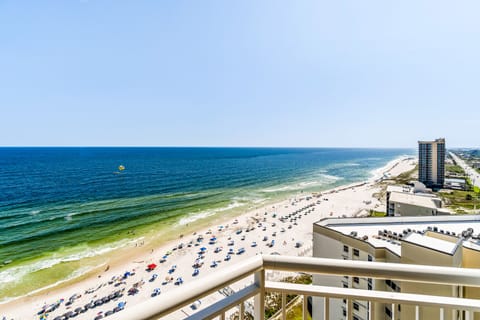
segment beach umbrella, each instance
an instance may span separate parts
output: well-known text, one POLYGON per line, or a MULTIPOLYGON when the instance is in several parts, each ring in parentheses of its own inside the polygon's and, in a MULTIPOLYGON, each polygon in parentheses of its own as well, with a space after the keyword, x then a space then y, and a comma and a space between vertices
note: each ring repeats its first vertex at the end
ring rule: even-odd
POLYGON ((152 263, 150 264, 146 267, 150 270, 154 270, 157 266, 156 264, 152 263))

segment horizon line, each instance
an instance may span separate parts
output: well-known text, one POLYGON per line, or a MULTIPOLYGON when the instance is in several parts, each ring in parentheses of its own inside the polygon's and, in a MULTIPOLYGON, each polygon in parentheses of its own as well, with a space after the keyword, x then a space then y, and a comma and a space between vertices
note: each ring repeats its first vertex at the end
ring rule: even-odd
MULTIPOLYGON (((399 147, 385 146, 266 146, 264 145, 260 146, 238 145, 0 145, 0 148, 256 148, 271 149, 275 148, 296 149, 312 149, 327 148, 350 149, 417 149, 417 146, 413 147, 397 146, 399 147)), ((474 147, 451 147, 451 149, 462 148, 476 148, 474 147)))

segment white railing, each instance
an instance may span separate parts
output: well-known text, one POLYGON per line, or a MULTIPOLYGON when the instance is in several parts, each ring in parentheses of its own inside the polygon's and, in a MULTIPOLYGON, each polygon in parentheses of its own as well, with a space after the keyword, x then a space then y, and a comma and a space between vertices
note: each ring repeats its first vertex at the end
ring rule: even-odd
POLYGON ((480 300, 474 299, 369 290, 286 283, 265 280, 265 272, 271 270, 342 276, 347 275, 352 276, 435 284, 475 287, 480 287, 480 270, 472 269, 385 263, 271 255, 258 255, 207 276, 162 296, 129 308, 108 318, 121 320, 134 319, 160 319, 220 289, 231 285, 243 279, 253 276, 253 283, 186 318, 187 319, 210 319, 214 318, 225 319, 226 314, 234 308, 239 308, 240 319, 243 319, 244 303, 249 299, 254 298, 254 319, 264 320, 265 292, 276 292, 282 294, 282 318, 285 319, 286 294, 303 295, 303 315, 306 320, 308 296, 324 297, 323 319, 329 319, 329 299, 347 299, 347 319, 353 319, 352 301, 356 300, 392 304, 392 305, 403 304, 416 306, 415 318, 420 320, 419 307, 434 307, 439 309, 440 319, 444 319, 447 310, 459 310, 464 315, 463 319, 472 320, 474 312, 480 312, 480 300))

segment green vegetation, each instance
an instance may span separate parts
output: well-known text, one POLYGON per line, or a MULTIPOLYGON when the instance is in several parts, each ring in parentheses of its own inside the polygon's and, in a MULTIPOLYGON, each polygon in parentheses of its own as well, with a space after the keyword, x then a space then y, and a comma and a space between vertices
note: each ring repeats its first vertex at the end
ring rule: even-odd
POLYGON ((406 184, 413 180, 416 180, 417 178, 418 168, 418 164, 415 168, 409 171, 402 173, 393 179, 394 180, 396 184, 406 184))
MULTIPOLYGON (((265 318, 268 319, 275 314, 281 309, 282 301, 282 293, 266 293, 265 314, 265 318)), ((295 277, 288 277, 282 280, 285 282, 300 284, 312 284, 312 276, 306 274, 295 277)), ((297 295, 287 294, 286 299, 287 304, 297 297, 297 295)), ((300 314, 301 316, 301 311, 300 314)))
POLYGON ((370 212, 370 217, 384 217, 386 216, 386 212, 374 211, 376 210, 371 209, 370 212))
POLYGON ((448 176, 449 172, 450 174, 465 175, 465 170, 464 172, 463 168, 458 165, 446 165, 445 167, 446 175, 448 176))
POLYGON ((470 210, 474 209, 476 207, 480 207, 480 192, 466 191, 454 190, 448 193, 439 193, 443 200, 447 206, 453 209, 458 213, 465 212, 465 209, 470 210))
MULTIPOLYGON (((302 299, 297 299, 299 300, 295 303, 294 303, 292 307, 287 310, 287 314, 286 318, 290 320, 302 320, 303 318, 303 308, 302 299)), ((311 320, 312 319, 310 315, 308 314, 307 316, 307 320, 311 320)))
MULTIPOLYGON (((265 298, 265 318, 268 319, 274 315, 281 309, 282 297, 281 293, 266 293, 265 298)), ((297 301, 291 302, 299 296, 295 295, 287 295, 286 299, 286 303, 292 302, 292 305, 289 306, 287 312, 287 319, 302 319, 303 310, 302 301, 301 299, 297 299, 297 301)), ((303 274, 295 277, 288 277, 281 280, 284 282, 300 284, 312 284, 312 276, 307 274, 303 274)), ((239 315, 238 311, 230 316, 230 320, 239 320, 239 315)), ((244 319, 249 320, 253 320, 253 317, 249 314, 245 312, 244 319)), ((311 320, 310 315, 307 319, 311 320)))

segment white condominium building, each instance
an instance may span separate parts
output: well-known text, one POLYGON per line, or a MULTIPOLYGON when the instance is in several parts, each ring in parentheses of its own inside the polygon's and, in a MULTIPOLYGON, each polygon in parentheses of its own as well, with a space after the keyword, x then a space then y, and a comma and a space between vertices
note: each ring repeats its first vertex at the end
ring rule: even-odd
MULTIPOLYGON (((442 266, 462 268, 480 268, 480 215, 453 216, 421 216, 374 218, 326 218, 313 225, 313 257, 339 259, 442 266)), ((392 279, 376 279, 356 277, 314 275, 314 284, 350 288, 408 293, 439 295, 450 297, 480 298, 480 292, 478 288, 432 284, 423 284, 403 282, 392 279)), ((385 304, 377 302, 353 301, 353 320, 398 319, 415 319, 415 313, 420 312, 420 319, 441 319, 438 308, 422 307, 416 311, 414 306, 385 304)), ((330 319, 345 319, 348 305, 344 299, 330 299, 329 306, 330 319)), ((313 298, 313 319, 322 319, 324 303, 322 298, 313 298)), ((463 313, 453 310, 448 310, 442 319, 464 319, 463 313)), ((480 320, 480 315, 476 314, 473 319, 480 320)))

